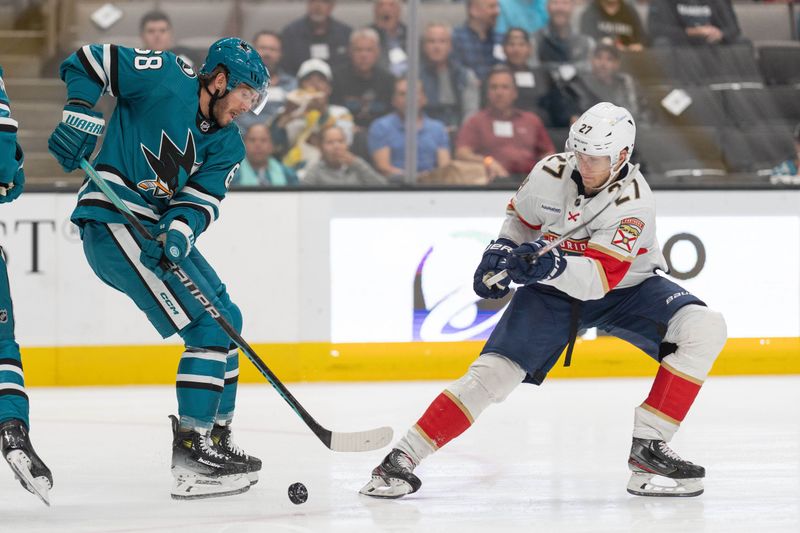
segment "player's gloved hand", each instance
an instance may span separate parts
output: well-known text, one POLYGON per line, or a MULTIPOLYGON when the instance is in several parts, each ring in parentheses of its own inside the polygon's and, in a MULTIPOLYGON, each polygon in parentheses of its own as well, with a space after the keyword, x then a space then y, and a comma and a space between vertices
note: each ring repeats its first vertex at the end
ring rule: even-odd
POLYGON ((522 285, 529 285, 540 281, 552 279, 560 275, 566 267, 566 261, 557 247, 548 252, 534 261, 530 257, 548 244, 545 240, 540 239, 534 242, 524 243, 515 249, 507 259, 506 270, 511 280, 522 285))
POLYGON ((63 111, 62 120, 55 129, 48 140, 48 149, 61 165, 65 172, 71 172, 79 167, 81 159, 90 157, 96 146, 98 138, 104 132, 105 124, 102 114, 84 106, 73 104, 67 104, 63 111))
POLYGON ((164 256, 164 248, 163 243, 159 240, 154 240, 146 239, 142 244, 140 256, 140 262, 155 274, 158 278, 163 280, 167 278, 169 271, 166 267, 166 263, 161 263, 164 256))
POLYGON ((10 183, 4 183, 0 182, 0 203, 9 203, 16 199, 22 193, 24 186, 24 175, 23 170, 19 169, 10 183))
POLYGON ((9 203, 16 199, 23 192, 25 177, 23 169, 21 168, 23 159, 23 153, 19 144, 17 144, 15 157, 18 165, 16 172, 13 173, 13 176, 0 176, 0 203, 9 203))
POLYGON ((475 272, 473 282, 473 288, 476 294, 481 297, 487 299, 498 299, 504 297, 509 291, 509 286, 510 280, 506 278, 500 282, 490 287, 484 282, 505 268, 507 259, 517 245, 513 241, 504 238, 500 238, 489 244, 485 250, 481 261, 475 272))
POLYGON ((190 253, 194 242, 194 235, 188 224, 182 218, 172 218, 168 214, 163 217, 158 227, 155 240, 148 241, 143 244, 140 259, 143 264, 155 273, 159 278, 164 279, 168 273, 162 266, 162 257, 176 264, 180 264, 190 253))

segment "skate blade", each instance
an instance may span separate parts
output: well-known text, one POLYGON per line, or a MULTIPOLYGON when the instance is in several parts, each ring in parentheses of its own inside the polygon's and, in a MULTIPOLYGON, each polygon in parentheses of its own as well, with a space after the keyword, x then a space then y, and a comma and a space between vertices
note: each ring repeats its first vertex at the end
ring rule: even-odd
POLYGON ((394 478, 385 479, 377 476, 371 479, 366 485, 359 490, 360 494, 376 498, 391 499, 396 499, 414 492, 412 487, 406 482, 402 480, 394 478))
POLYGON ((50 501, 49 494, 50 484, 46 477, 42 476, 34 478, 30 472, 31 462, 23 450, 12 450, 6 457, 7 461, 17 477, 28 491, 36 495, 45 505, 50 506, 50 501))
POLYGON ((628 483, 627 492, 633 495, 651 497, 693 497, 698 496, 704 492, 703 482, 703 478, 674 479, 648 473, 633 473, 628 483))
POLYGON ((251 486, 257 484, 259 479, 257 470, 254 472, 248 472, 247 477, 251 486))
POLYGON ((246 475, 223 476, 218 478, 210 478, 202 476, 179 474, 175 476, 175 481, 171 493, 172 499, 181 500, 190 500, 230 496, 243 493, 249 490, 251 485, 250 481, 246 475))

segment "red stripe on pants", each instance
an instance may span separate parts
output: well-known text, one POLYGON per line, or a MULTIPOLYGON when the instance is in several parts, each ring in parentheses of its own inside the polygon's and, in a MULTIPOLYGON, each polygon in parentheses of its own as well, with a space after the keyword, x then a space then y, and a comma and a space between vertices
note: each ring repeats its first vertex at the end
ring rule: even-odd
POLYGON ((683 420, 702 386, 672 373, 663 366, 658 369, 657 375, 645 404, 674 419, 679 422, 683 420))
POLYGON ((453 402, 449 397, 442 392, 431 404, 416 424, 424 431, 427 436, 437 447, 441 447, 464 432, 470 425, 470 421, 460 407, 453 402))

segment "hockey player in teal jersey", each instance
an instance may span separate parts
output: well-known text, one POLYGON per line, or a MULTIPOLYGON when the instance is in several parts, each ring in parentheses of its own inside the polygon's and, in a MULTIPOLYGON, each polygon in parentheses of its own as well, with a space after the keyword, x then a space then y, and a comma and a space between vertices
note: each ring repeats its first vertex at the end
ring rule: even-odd
POLYGON ((49 139, 49 149, 67 173, 79 167, 82 158, 90 158, 99 136, 106 132, 102 149, 94 161, 95 168, 133 212, 157 238, 153 241, 143 240, 88 178, 81 187, 71 220, 80 227, 85 255, 97 276, 108 285, 127 294, 145 314, 164 338, 178 332, 185 344, 176 379, 179 418, 173 417, 172 497, 179 499, 228 495, 246 491, 256 480, 262 462, 234 445, 230 429, 234 410, 238 372, 237 348, 186 288, 159 264, 166 258, 181 265, 205 295, 214 295, 213 304, 235 328, 241 332, 242 316, 219 277, 195 246, 195 241, 219 215, 220 203, 246 152, 234 118, 250 110, 259 112, 265 101, 270 77, 257 52, 248 43, 236 38, 223 38, 212 45, 199 75, 172 53, 128 48, 108 44, 83 46, 64 61, 59 72, 68 89, 62 120, 49 139), (104 92, 117 98, 117 106, 106 127, 102 115, 92 109, 104 92))
MULTIPOLYGON (((5 257, 0 247, 0 450, 22 485, 49 505, 49 491, 53 483, 52 474, 33 449, 29 435, 29 402, 24 386, 24 378, 19 346, 15 340, 14 327, 14 317, 5 257)), ((22 192, 25 179, 23 168, 23 153, 17 142, 17 122, 11 116, 11 111, 3 80, 3 72, 0 66, 0 203, 12 203, 22 192)))

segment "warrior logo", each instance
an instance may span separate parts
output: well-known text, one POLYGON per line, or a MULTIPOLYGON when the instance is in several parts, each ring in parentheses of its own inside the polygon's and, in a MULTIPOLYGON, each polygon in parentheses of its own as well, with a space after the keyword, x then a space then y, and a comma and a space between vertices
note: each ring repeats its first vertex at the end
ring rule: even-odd
POLYGON ((0 323, 4 323, 3 324, 7 323, 8 319, 8 313, 6 309, 0 309, 0 323))
POLYGON ((196 150, 192 132, 188 130, 184 150, 180 150, 163 130, 158 155, 153 154, 144 144, 140 145, 148 163, 156 176, 154 180, 145 180, 138 183, 139 189, 152 192, 154 198, 171 198, 180 184, 180 170, 184 171, 186 176, 191 175, 196 168, 195 159, 196 150))

